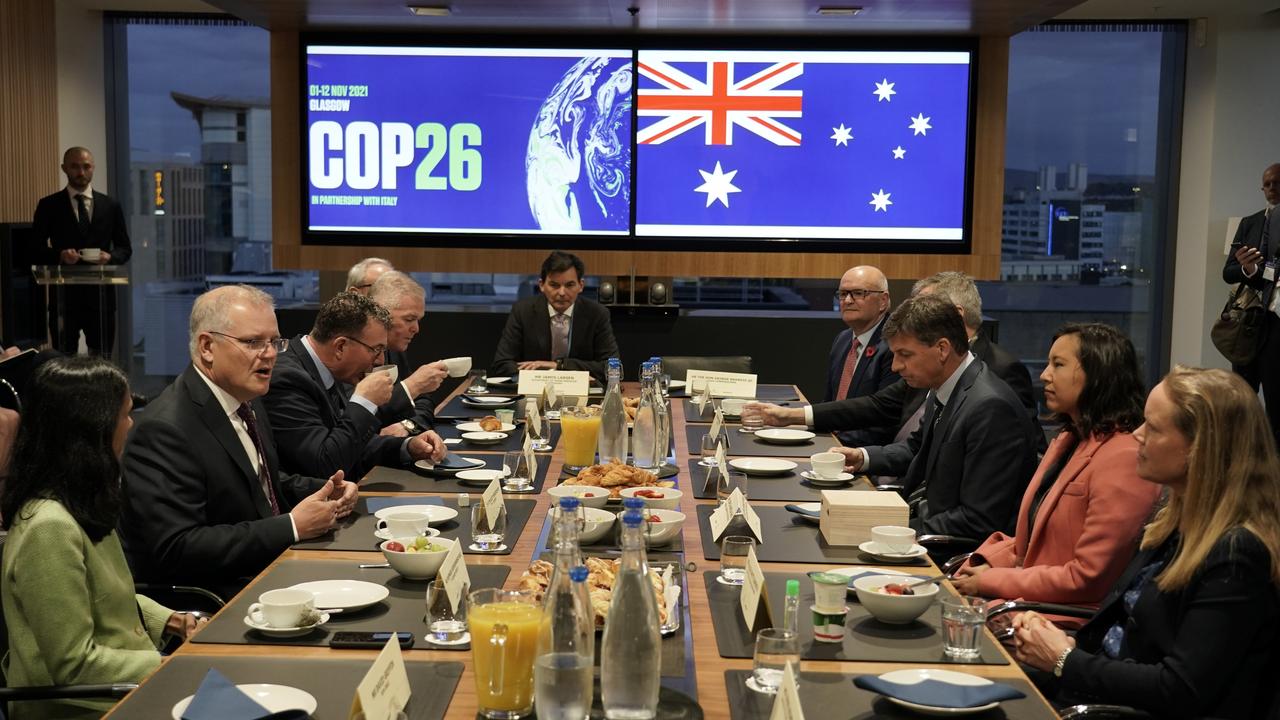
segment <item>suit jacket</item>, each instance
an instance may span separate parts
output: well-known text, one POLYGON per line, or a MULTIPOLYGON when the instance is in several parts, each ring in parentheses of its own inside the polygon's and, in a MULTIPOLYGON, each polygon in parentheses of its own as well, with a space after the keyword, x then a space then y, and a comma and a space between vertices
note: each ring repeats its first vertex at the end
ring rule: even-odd
POLYGON ((1030 426, 1016 395, 976 357, 961 375, 935 426, 933 407, 927 408, 919 429, 906 440, 889 446, 868 448, 869 461, 865 468, 869 474, 901 476, 907 495, 923 484, 927 491, 913 523, 921 532, 982 539, 997 531, 1012 532, 1018 500, 1034 472, 1037 460, 1030 426))
POLYGON ((43 244, 47 239, 50 247, 39 254, 46 264, 59 264, 59 253, 65 249, 96 248, 108 251, 112 255, 111 264, 124 264, 130 259, 132 249, 121 205, 105 194, 96 191, 92 193, 92 214, 88 235, 81 234, 75 209, 65 189, 40 199, 35 211, 32 230, 35 240, 43 244))
POLYGON ((979 593, 985 597, 1095 606, 1105 597, 1136 551, 1138 539, 1161 487, 1138 478, 1136 470, 1137 443, 1129 432, 1085 439, 1075 448, 1041 502, 1033 526, 1029 525, 1030 510, 1043 476, 1072 445, 1072 436, 1064 431, 1052 443, 1023 496, 1014 535, 995 532, 979 547, 970 563, 986 562, 992 567, 978 576, 979 593))
MULTIPOLYGON (((54 499, 31 500, 21 508, 3 547, 3 611, 9 642, 4 672, 9 687, 139 682, 159 667, 161 656, 157 650, 170 610, 136 593, 118 536, 113 532, 95 544, 61 503, 54 499)), ((35 702, 22 702, 10 704, 11 718, 98 718, 114 704, 115 700, 82 698, 35 702)))
POLYGON ((281 514, 274 515, 242 444, 220 403, 192 365, 188 369, 147 405, 132 431, 124 452, 122 472, 125 498, 121 529, 126 554, 136 579, 145 582, 168 582, 237 591, 245 578, 256 575, 294 542, 292 523, 286 513, 299 501, 320 489, 326 480, 279 472, 276 446, 267 412, 260 398, 251 402, 267 465, 281 514))
MULTIPOLYGON (((1233 239, 1233 244, 1251 247, 1258 250, 1268 257, 1273 256, 1280 247, 1280 242, 1272 241, 1269 248, 1262 248, 1262 232, 1266 217, 1265 210, 1242 218, 1233 239)), ((1257 289, 1262 289, 1268 284, 1264 279, 1261 272, 1255 272, 1252 277, 1245 277, 1241 264, 1235 259, 1234 252, 1228 253, 1222 272, 1224 282, 1234 285, 1243 282, 1257 289)))
MULTIPOLYGON (((385 363, 395 365, 398 369, 398 380, 388 403, 378 407, 378 419, 380 424, 384 426, 407 419, 412 421, 420 430, 433 429, 435 422, 434 410, 436 405, 427 392, 412 400, 404 388, 402 381, 417 368, 410 365, 406 353, 388 350, 385 353, 385 363)), ((353 391, 352 387, 344 385, 346 396, 350 397, 353 391)))
MULTIPOLYGON (((280 466, 284 471, 326 478, 341 468, 347 480, 358 482, 376 465, 400 466, 403 438, 378 435, 384 425, 378 416, 357 403, 348 401, 340 415, 322 383, 319 370, 299 335, 291 340, 288 349, 280 353, 273 371, 269 390, 264 399, 275 435, 280 458, 280 466)), ((349 397, 352 390, 342 389, 343 396, 349 397)), ((403 388, 397 391, 404 396, 403 388)))
MULTIPOLYGON (((848 328, 836 336, 830 352, 825 402, 871 395, 895 383, 900 377, 892 370, 893 354, 882 337, 883 318, 873 331, 866 348, 860 348, 860 356, 847 392, 841 398, 836 398, 844 366, 853 342, 853 330, 848 328)), ((890 422, 877 426, 839 432, 838 437, 845 446, 858 446, 891 442, 899 426, 890 422)))
POLYGON ((1076 636, 1078 649, 1068 654, 1056 700, 1068 702, 1091 701, 1133 706, 1165 720, 1212 717, 1233 720, 1274 718, 1270 706, 1276 695, 1277 643, 1280 638, 1280 600, 1271 572, 1272 558, 1258 537, 1238 527, 1224 534, 1214 545, 1196 576, 1182 589, 1163 593, 1154 580, 1144 583, 1130 614, 1125 610, 1123 596, 1144 566, 1157 556, 1171 557, 1178 540, 1176 532, 1159 547, 1140 550, 1102 604, 1098 613, 1076 636), (1103 635, 1118 622, 1125 630, 1119 659, 1112 659, 1100 651, 1103 635))
MULTIPOLYGON (((494 361, 488 373, 499 376, 517 375, 517 362, 553 359, 551 349, 550 318, 546 297, 539 294, 519 301, 513 305, 494 356, 494 361)), ((564 358, 561 370, 588 370, 594 378, 602 382, 606 379, 607 359, 619 356, 618 347, 612 331, 609 309, 593 300, 579 296, 575 303, 570 332, 568 357, 564 358)))

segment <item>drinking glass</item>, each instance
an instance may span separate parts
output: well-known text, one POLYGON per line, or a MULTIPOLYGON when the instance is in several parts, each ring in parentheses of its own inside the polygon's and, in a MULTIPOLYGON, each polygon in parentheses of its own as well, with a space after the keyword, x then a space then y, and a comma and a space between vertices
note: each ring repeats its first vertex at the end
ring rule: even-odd
POLYGON ((483 370, 472 372, 472 381, 467 391, 469 394, 487 394, 489 391, 487 385, 487 372, 483 370))
POLYGON ((793 663, 796 672, 801 659, 798 632, 780 628, 764 628, 757 633, 753 658, 752 689, 763 693, 774 694, 778 691, 787 663, 793 663))
POLYGON ((424 621, 429 629, 425 639, 429 642, 441 644, 461 644, 468 641, 467 634, 467 610, 469 585, 463 585, 461 596, 456 609, 451 607, 446 589, 441 581, 437 579, 429 584, 426 595, 426 613, 424 621))
POLYGON ((721 473, 717 481, 717 500, 723 502, 731 495, 734 489, 739 489, 745 499, 748 497, 748 478, 745 472, 730 470, 726 473, 721 473))
POLYGON ((980 641, 987 614, 987 605, 985 599, 969 596, 947 596, 940 599, 944 639, 944 652, 949 657, 960 659, 977 659, 980 653, 980 641))
POLYGON ((573 406, 565 408, 561 418, 561 441, 564 447, 564 464, 566 469, 575 472, 591 465, 595 462, 597 445, 601 421, 598 408, 590 407, 573 406))
POLYGON ((752 408, 750 404, 742 409, 740 417, 741 424, 737 431, 743 433, 753 433, 765 427, 764 416, 762 412, 752 408))
POLYGON ((523 450, 507 451, 503 458, 503 469, 506 474, 502 482, 503 490, 511 492, 525 492, 531 489, 533 485, 533 474, 537 469, 530 468, 523 450))
POLYGON ((473 548, 482 551, 496 551, 502 548, 505 535, 507 519, 507 513, 504 505, 497 518, 490 518, 486 512, 484 504, 482 501, 473 504, 471 511, 471 531, 473 542, 473 548))
POLYGON ((552 432, 550 419, 543 415, 539 415, 536 423, 530 423, 526 417, 526 431, 530 436, 532 443, 532 448, 538 452, 544 452, 552 450, 551 436, 552 432))
POLYGON ((541 606, 532 593, 525 591, 509 591, 487 588, 471 592, 468 624, 472 638, 471 647, 479 713, 484 717, 496 720, 513 720, 532 714, 534 698, 534 665, 542 616, 541 606))
POLYGON ((750 551, 755 546, 755 539, 749 536, 726 536, 722 542, 720 564, 721 562, 720 579, 722 583, 733 585, 742 585, 745 579, 747 558, 750 551))
POLYGON ((724 442, 723 434, 713 435, 707 433, 702 436, 700 444, 700 450, 701 458, 698 463, 701 467, 716 467, 716 460, 717 446, 724 442))
MULTIPOLYGON (((695 382, 689 389, 689 396, 691 401, 696 407, 697 403, 701 402, 705 403, 707 399, 707 394, 708 386, 705 381, 695 382)), ((707 409, 704 404, 703 413, 707 409)))

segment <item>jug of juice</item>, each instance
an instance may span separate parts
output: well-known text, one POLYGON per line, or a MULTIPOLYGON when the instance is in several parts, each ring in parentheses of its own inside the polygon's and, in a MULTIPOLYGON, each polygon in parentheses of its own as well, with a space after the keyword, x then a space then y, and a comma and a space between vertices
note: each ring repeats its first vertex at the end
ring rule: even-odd
POLYGON ((598 407, 589 407, 576 406, 563 409, 561 415, 561 433, 565 451, 564 462, 567 469, 574 471, 580 470, 594 463, 601 420, 598 407))
POLYGON ((534 665, 543 608, 529 591, 509 591, 487 588, 472 592, 469 601, 468 625, 470 632, 478 708, 481 715, 492 720, 514 720, 532 714, 534 701, 534 665))

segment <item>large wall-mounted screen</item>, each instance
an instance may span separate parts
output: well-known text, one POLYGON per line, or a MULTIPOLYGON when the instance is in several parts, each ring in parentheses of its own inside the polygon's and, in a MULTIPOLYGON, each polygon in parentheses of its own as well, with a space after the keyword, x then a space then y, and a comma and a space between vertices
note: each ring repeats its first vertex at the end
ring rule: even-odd
POLYGON ((971 227, 974 50, 953 40, 925 48, 783 50, 670 48, 556 49, 525 47, 424 47, 374 42, 339 45, 320 35, 304 45, 304 243, 478 247, 567 247, 605 249, 724 249, 798 251, 969 252, 971 227))

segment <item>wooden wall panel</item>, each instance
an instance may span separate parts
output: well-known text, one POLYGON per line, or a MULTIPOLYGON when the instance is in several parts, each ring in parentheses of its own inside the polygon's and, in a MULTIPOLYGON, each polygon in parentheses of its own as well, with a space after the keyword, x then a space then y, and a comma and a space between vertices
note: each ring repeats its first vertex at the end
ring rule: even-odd
POLYGON ((0 5, 0 174, 0 222, 30 222, 38 199, 59 185, 58 163, 57 66, 55 35, 55 3, 45 0, 4 0, 0 5))
MULTIPOLYGON (((626 274, 684 276, 799 278, 833 278, 852 265, 871 264, 879 267, 892 279, 915 279, 943 270, 963 270, 980 279, 998 279, 1000 270, 1001 231, 1008 60, 1008 38, 984 36, 979 45, 974 163, 973 227, 974 239, 971 255, 591 251, 577 251, 593 274, 626 274)), ((273 178, 273 231, 274 265, 280 269, 345 270, 364 256, 384 257, 403 270, 415 271, 503 273, 534 273, 550 248, 520 250, 301 246, 301 202, 298 174, 304 171, 299 153, 300 111, 299 43, 296 32, 272 32, 272 149, 275 172, 273 178)))

